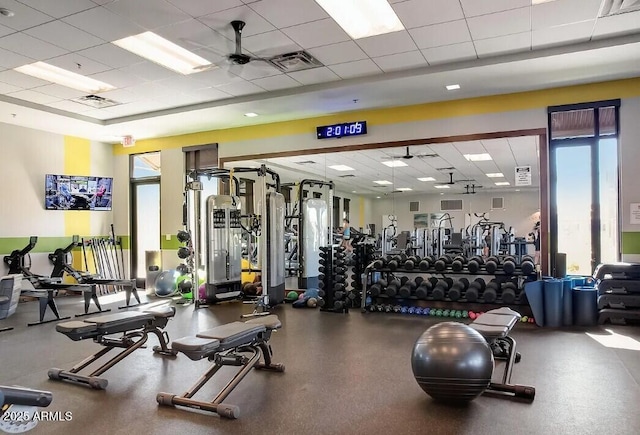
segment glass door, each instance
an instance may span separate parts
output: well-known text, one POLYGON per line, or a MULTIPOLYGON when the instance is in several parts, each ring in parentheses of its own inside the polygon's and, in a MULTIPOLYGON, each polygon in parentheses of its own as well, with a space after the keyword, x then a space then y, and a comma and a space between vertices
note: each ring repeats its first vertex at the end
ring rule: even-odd
POLYGON ((145 251, 160 251, 160 181, 155 182, 137 182, 133 184, 133 221, 132 258, 134 278, 144 279, 146 276, 146 268, 145 251))

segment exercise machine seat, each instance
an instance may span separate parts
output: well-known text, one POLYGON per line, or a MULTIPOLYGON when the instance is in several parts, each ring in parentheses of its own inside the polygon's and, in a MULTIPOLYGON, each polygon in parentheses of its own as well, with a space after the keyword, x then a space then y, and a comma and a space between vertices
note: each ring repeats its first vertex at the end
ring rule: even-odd
POLYGON ((4 319, 14 314, 17 308, 21 290, 22 275, 18 274, 14 274, 0 278, 0 319, 4 319))

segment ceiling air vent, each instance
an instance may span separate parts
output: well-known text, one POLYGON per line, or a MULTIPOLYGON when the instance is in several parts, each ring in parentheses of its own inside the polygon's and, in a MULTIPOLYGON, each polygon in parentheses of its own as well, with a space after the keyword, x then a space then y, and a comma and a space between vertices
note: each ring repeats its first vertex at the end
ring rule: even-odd
POLYGON ((504 198, 500 197, 493 197, 491 201, 491 209, 493 210, 500 209, 504 209, 504 198))
POLYGON ((420 207, 420 202, 418 201, 411 201, 409 204, 409 211, 412 212, 418 212, 420 207))
POLYGON ((310 69, 324 66, 321 62, 305 51, 298 51, 275 56, 269 59, 269 62, 277 68, 286 73, 310 69))
POLYGON ((601 16, 602 17, 632 12, 636 11, 640 11, 640 0, 604 0, 601 16))
POLYGON ((95 95, 89 95, 81 97, 72 100, 78 103, 82 104, 99 109, 104 108, 115 106, 122 103, 102 97, 95 95))
POLYGON ((440 201, 441 207, 441 211, 457 211, 462 210, 463 205, 463 201, 460 199, 457 199, 453 200, 442 200, 440 201))
POLYGON ((338 177, 340 178, 348 178, 355 177, 355 175, 353 174, 348 174, 346 175, 342 175, 338 177))
POLYGON ((315 164, 316 162, 309 160, 305 161, 294 162, 299 165, 315 164))

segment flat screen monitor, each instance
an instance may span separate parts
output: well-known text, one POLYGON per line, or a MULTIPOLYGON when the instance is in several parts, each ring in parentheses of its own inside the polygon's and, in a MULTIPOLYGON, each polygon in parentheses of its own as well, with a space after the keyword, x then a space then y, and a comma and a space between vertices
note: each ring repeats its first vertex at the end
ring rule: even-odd
POLYGON ((45 180, 45 208, 48 210, 78 210, 101 211, 108 211, 112 209, 112 191, 113 179, 109 177, 81 176, 65 175, 57 175, 47 174, 45 180))

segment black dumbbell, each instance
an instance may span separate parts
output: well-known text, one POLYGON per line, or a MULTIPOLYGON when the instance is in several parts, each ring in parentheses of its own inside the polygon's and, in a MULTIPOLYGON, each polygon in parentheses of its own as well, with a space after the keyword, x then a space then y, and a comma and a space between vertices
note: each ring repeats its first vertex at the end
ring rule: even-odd
POLYGON ((389 297, 395 297, 398 293, 399 289, 401 285, 400 281, 393 279, 386 288, 385 290, 385 294, 389 297))
POLYGON ((457 255, 453 260, 451 264, 451 267, 454 272, 458 272, 462 271, 464 266, 467 262, 467 261, 466 257, 462 255, 457 255))
POLYGON ((512 282, 507 282, 502 284, 502 295, 501 295, 503 303, 508 304, 512 304, 515 302, 517 289, 517 285, 512 282))
POLYGON ((325 303, 326 303, 324 298, 322 297, 318 297, 317 300, 317 307, 321 308, 324 307, 325 303))
POLYGON ((465 278, 461 278, 454 282, 447 294, 448 298, 452 301, 456 301, 460 299, 462 295, 469 287, 469 280, 465 278))
POLYGON ((416 285, 416 287, 420 285, 421 285, 424 280, 425 279, 421 276, 419 276, 415 278, 414 281, 416 285))
POLYGON ((399 265, 399 264, 398 260, 395 258, 393 258, 388 261, 387 262, 387 268, 392 271, 396 271, 399 265))
POLYGON ((432 293, 432 297, 436 300, 443 300, 447 291, 452 287, 453 281, 451 278, 447 278, 439 280, 434 287, 432 293))
POLYGON ((343 291, 345 288, 345 284, 343 283, 335 283, 333 288, 334 292, 337 291, 343 291))
POLYGON ((326 294, 326 292, 324 290, 320 289, 318 291, 318 296, 324 298, 326 294))
POLYGON ((418 299, 426 299, 431 291, 432 291, 433 287, 430 281, 426 280, 425 280, 415 289, 415 294, 418 299))
POLYGON ((376 297, 380 295, 384 290, 388 284, 386 280, 381 279, 376 283, 373 284, 370 288, 370 293, 372 297, 376 297))
POLYGON ((483 257, 479 256, 474 256, 469 260, 467 264, 467 268, 469 272, 474 274, 478 272, 480 268, 484 263, 483 257))
POLYGON ((385 260, 381 258, 379 259, 378 259, 373 262, 373 268, 379 270, 384 268, 385 266, 385 260))
POLYGON ((441 272, 445 270, 448 264, 451 264, 451 257, 447 255, 443 255, 439 257, 437 261, 435 261, 435 267, 436 271, 441 272))
POLYGON ((419 263, 419 269, 422 271, 428 271, 431 266, 431 264, 428 258, 422 258, 420 262, 419 263))
POLYGON ((345 283, 346 281, 346 277, 343 275, 335 275, 334 280, 339 283, 345 283))
POLYGON ((341 300, 334 300, 334 307, 333 305, 334 310, 343 310, 345 307, 345 302, 341 300))
POLYGON ((435 287, 438 282, 438 278, 431 276, 428 280, 431 284, 432 287, 435 287))
POLYGON ((344 291, 335 291, 334 294, 334 300, 340 300, 345 299, 346 295, 346 292, 344 291))
POLYGON ((411 256, 405 260, 403 265, 406 270, 413 270, 419 263, 416 257, 415 256, 411 256))
POLYGON ((510 256, 506 256, 503 260, 502 265, 503 270, 506 274, 511 275, 515 272, 516 266, 516 261, 514 257, 510 256))
POLYGON ((499 259, 495 256, 491 256, 485 261, 485 266, 487 273, 491 274, 495 273, 500 263, 499 259))
POLYGON ((407 298, 411 296, 412 293, 416 290, 416 286, 415 282, 411 281, 409 281, 402 285, 402 286, 399 290, 399 296, 403 298, 407 298))
POLYGON ((535 270, 535 268, 534 259, 529 256, 524 256, 521 261, 520 266, 521 269, 523 274, 528 275, 532 274, 535 270))
POLYGON ((409 277, 405 276, 402 276, 400 279, 400 283, 401 285, 405 285, 409 280, 409 277))
POLYGON ((465 293, 465 299, 469 302, 476 302, 481 294, 483 293, 486 287, 486 284, 483 278, 477 278, 472 282, 470 283, 468 288, 465 293))
POLYGON ((500 285, 496 280, 492 280, 486 284, 486 287, 483 293, 484 302, 488 303, 492 303, 496 301, 498 292, 500 285))

